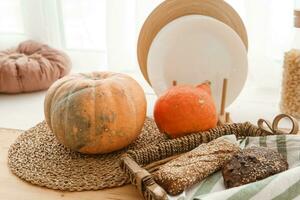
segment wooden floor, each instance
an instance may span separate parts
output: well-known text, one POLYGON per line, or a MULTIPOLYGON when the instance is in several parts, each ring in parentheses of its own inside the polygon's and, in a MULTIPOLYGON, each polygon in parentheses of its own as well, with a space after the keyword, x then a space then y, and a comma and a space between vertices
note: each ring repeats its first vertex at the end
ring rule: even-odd
POLYGON ((24 181, 13 175, 10 171, 7 165, 7 154, 9 146, 14 142, 17 137, 22 131, 9 129, 0 129, 0 145, 1 149, 0 154, 0 199, 7 200, 100 200, 104 199, 117 200, 131 200, 142 199, 138 192, 133 186, 129 185, 123 187, 98 191, 78 192, 62 192, 41 187, 35 186, 24 181))

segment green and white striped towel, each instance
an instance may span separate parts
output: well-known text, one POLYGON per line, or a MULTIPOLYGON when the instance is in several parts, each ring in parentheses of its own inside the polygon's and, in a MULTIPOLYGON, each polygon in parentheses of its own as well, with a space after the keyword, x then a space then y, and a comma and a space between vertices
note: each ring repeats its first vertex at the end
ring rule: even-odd
POLYGON ((225 189, 222 176, 220 171, 213 174, 200 183, 195 185, 181 194, 175 197, 168 196, 170 200, 184 200, 188 199, 201 200, 254 200, 267 200, 271 199, 278 200, 300 199, 300 136, 294 135, 279 135, 275 136, 255 137, 248 137, 242 140, 236 141, 235 136, 224 136, 233 142, 238 142, 241 148, 253 146, 264 146, 277 151, 283 155, 287 160, 289 164, 289 170, 269 177, 260 181, 259 181, 242 186, 229 189, 225 189))

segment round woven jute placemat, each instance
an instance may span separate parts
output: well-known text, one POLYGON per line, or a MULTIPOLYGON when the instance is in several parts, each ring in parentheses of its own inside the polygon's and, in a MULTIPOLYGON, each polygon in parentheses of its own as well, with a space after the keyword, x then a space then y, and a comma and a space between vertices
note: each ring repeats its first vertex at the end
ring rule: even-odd
POLYGON ((66 148, 57 141, 54 135, 47 126, 46 122, 42 122, 21 134, 10 148, 8 154, 8 166, 14 174, 24 180, 37 185, 53 189, 68 191, 73 191, 96 190, 114 187, 121 186, 129 182, 128 177, 120 167, 119 161, 122 154, 130 150, 136 150, 148 145, 158 144, 167 140, 166 136, 160 133, 152 119, 147 118, 141 134, 135 142, 125 149, 108 154, 96 155, 87 155, 72 151, 66 148))

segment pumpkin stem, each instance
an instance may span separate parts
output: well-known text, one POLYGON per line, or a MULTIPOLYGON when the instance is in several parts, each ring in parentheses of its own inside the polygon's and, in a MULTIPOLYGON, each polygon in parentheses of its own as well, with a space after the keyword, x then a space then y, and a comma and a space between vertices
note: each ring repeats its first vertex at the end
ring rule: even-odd
POLYGON ((177 81, 175 80, 173 80, 172 85, 175 86, 177 85, 177 81))
POLYGON ((196 86, 196 88, 206 91, 210 96, 211 94, 211 89, 210 85, 211 87, 211 82, 207 80, 206 81, 196 86))
POLYGON ((211 81, 207 80, 205 81, 201 84, 206 84, 211 85, 211 81))

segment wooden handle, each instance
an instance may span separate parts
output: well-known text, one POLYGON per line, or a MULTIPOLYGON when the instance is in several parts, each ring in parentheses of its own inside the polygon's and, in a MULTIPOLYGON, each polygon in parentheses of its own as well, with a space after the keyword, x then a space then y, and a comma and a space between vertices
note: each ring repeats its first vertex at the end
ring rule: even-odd
POLYGON ((138 189, 142 196, 147 200, 153 199, 162 200, 167 200, 167 195, 166 191, 157 184, 150 173, 141 167, 130 157, 126 155, 124 155, 121 159, 121 166, 122 168, 126 173, 129 176, 131 183, 135 185, 138 189))
POLYGON ((223 81, 222 95, 221 102, 221 106, 220 115, 224 115, 225 113, 226 100, 227 88, 228 81, 226 77, 223 81))
POLYGON ((299 125, 297 120, 291 116, 286 114, 278 114, 274 119, 272 123, 267 120, 263 119, 259 119, 257 123, 257 124, 259 128, 272 134, 298 134, 299 130, 299 125), (285 129, 284 131, 280 130, 278 126, 280 122, 283 118, 287 118, 291 123, 292 124, 290 129, 285 129))
POLYGON ((231 123, 230 117, 230 113, 228 112, 226 112, 225 115, 225 122, 227 123, 231 123))

